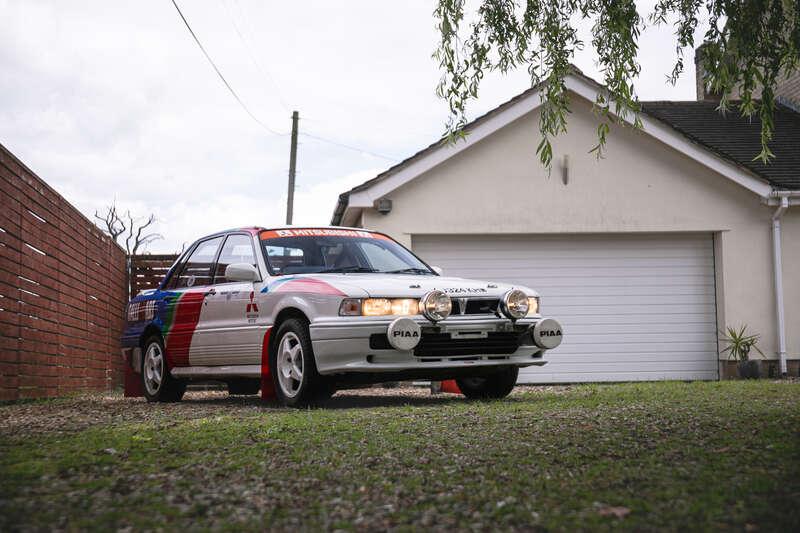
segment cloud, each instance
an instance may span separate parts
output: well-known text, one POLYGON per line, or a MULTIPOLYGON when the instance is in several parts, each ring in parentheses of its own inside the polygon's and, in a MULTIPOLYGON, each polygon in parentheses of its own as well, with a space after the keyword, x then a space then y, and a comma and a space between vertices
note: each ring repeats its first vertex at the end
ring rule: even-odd
MULTIPOLYGON (((284 222, 289 137, 269 134, 247 116, 223 86, 194 43, 170 2, 151 0, 137 2, 0 0, 0 141, 87 216, 115 201, 138 215, 156 214, 165 238, 151 249, 170 251, 199 236, 226 227, 251 224, 274 225, 284 222)), ((288 131, 292 109, 300 110, 300 130, 401 160, 437 139, 442 132, 447 106, 433 94, 440 74, 431 54, 438 40, 430 2, 261 2, 254 0, 180 2, 186 16, 223 73, 256 116, 275 130, 288 131)), ((327 225, 339 194, 390 166, 393 162, 302 136, 298 152, 296 223, 327 225)), ((693 64, 676 88, 663 83, 675 53, 670 28, 653 32, 642 45, 643 72, 638 89, 643 98, 693 98, 693 64)), ((530 86, 525 70, 505 76, 487 76, 479 101, 470 106, 474 117, 530 86)), ((576 56, 576 63, 590 76, 598 75, 588 48, 576 56)))
MULTIPOLYGON (((252 194, 228 192, 219 194, 200 203, 179 201, 160 207, 157 213, 158 222, 153 227, 153 231, 162 234, 166 238, 150 245, 148 251, 155 253, 171 253, 205 235, 230 228, 253 226, 278 227, 285 225, 287 190, 284 182, 284 189, 266 194, 256 191, 252 194)), ((382 169, 375 168, 360 171, 324 182, 297 186, 295 195, 294 225, 328 226, 339 194, 377 175, 382 169)), ((132 202, 119 198, 116 203, 121 210, 141 215, 151 213, 153 207, 144 202, 132 202)))

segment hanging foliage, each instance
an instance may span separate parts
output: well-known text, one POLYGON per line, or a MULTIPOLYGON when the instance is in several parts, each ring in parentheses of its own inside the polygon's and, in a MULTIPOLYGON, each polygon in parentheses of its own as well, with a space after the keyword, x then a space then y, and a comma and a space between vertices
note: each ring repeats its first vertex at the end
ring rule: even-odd
POLYGON ((465 0, 439 0, 435 12, 442 41, 434 53, 443 73, 436 93, 449 104, 450 115, 445 136, 451 142, 465 136, 467 102, 477 97, 481 81, 487 72, 527 68, 533 86, 540 86, 542 101, 539 129, 542 137, 536 151, 543 164, 549 167, 552 159, 551 138, 566 131, 569 100, 565 85, 574 52, 585 47, 578 33, 578 23, 591 21, 591 42, 607 93, 596 95, 595 108, 600 120, 597 130, 598 143, 591 149, 600 157, 610 125, 628 120, 639 128, 639 104, 633 84, 641 69, 637 57, 639 36, 647 26, 673 25, 677 60, 667 78, 673 83, 683 74, 685 53, 692 53, 695 46, 694 35, 702 19, 708 23, 700 66, 706 86, 721 96, 720 113, 730 108, 732 95, 737 94, 736 106, 744 116, 757 116, 761 121, 761 151, 755 158, 766 162, 773 157, 768 145, 772 135, 776 85, 780 75, 793 73, 798 67, 800 44, 800 0, 658 0, 652 12, 641 15, 634 0, 480 0, 472 21, 465 21, 465 0))

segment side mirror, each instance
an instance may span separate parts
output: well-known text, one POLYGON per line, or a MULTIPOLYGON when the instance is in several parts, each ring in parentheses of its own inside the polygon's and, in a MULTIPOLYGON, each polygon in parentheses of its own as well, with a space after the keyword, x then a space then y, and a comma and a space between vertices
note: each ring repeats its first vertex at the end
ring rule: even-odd
POLYGON ((246 263, 235 263, 227 266, 225 272, 225 278, 229 281, 250 282, 259 281, 259 273, 253 265, 246 263))
POLYGON ((441 267, 437 266, 431 266, 432 270, 438 275, 443 275, 443 270, 441 267))

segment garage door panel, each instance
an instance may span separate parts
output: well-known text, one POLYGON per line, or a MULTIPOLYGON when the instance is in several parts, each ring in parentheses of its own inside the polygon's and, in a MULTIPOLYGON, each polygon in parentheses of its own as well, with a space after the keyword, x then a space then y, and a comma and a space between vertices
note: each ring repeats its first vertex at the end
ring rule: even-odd
MULTIPOLYGON (((537 257, 535 253, 528 258, 503 258, 504 263, 501 268, 507 271, 524 271, 530 269, 530 259, 537 261, 535 270, 545 272, 554 269, 609 269, 609 271, 615 271, 622 268, 651 268, 665 271, 672 267, 693 268, 701 268, 713 263, 713 257, 660 257, 646 258, 624 257, 595 258, 583 261, 578 258, 568 258, 537 257), (625 265, 621 265, 620 261, 625 261, 625 265)), ((497 268, 497 261, 491 258, 475 260, 470 269, 497 268)), ((461 257, 456 257, 447 260, 447 263, 456 263, 470 257, 473 253, 467 252, 461 257)))
MULTIPOLYGON (((669 359, 660 360, 635 360, 637 371, 650 372, 670 372, 675 370, 676 366, 680 366, 682 371, 698 371, 702 372, 715 370, 715 366, 708 361, 669 359)), ((595 361, 593 362, 579 362, 561 363, 546 370, 551 371, 558 371, 558 373, 583 373, 591 369, 600 372, 614 372, 625 373, 631 371, 631 365, 635 361, 595 361)))
MULTIPOLYGON (((615 313, 623 315, 638 315, 649 314, 664 315, 680 313, 681 314, 686 313, 688 309, 686 305, 681 304, 677 304, 654 306, 638 306, 630 305, 622 307, 622 306, 599 305, 589 306, 583 304, 565 305, 560 305, 546 299, 543 299, 543 313, 555 316, 576 316, 591 315, 605 313, 615 313), (624 309, 628 313, 619 313, 624 309)), ((698 312, 713 313, 715 308, 713 304, 697 306, 691 308, 691 312, 698 312)))
POLYGON ((682 295, 697 295, 704 296, 713 295, 715 290, 713 284, 703 285, 680 285, 672 286, 668 285, 660 286, 653 285, 639 286, 563 286, 554 287, 546 285, 538 292, 543 295, 549 293, 561 296, 619 296, 653 296, 682 295))
MULTIPOLYGON (((591 288, 595 287, 616 288, 627 287, 698 286, 714 286, 714 276, 704 276, 699 274, 695 275, 671 276, 660 275, 629 276, 622 280, 617 276, 604 276, 598 275, 588 276, 553 278, 541 283, 547 283, 548 288, 576 287, 591 288)), ((522 279, 533 279, 532 276, 525 275, 522 279)))
POLYGON ((603 372, 598 371, 592 372, 568 373, 538 373, 534 376, 528 372, 521 372, 518 383, 552 383, 613 382, 648 381, 673 380, 718 380, 718 369, 713 370, 688 372, 684 371, 659 371, 603 372))
POLYGON ((613 381, 667 379, 717 379, 717 339, 713 242, 710 234, 656 235, 450 236, 412 236, 414 251, 428 262, 442 267, 447 275, 507 282, 532 287, 541 293, 543 314, 561 320, 565 331, 564 344, 547 354, 548 366, 523 370, 520 375, 520 382, 544 382, 613 381))
POLYGON ((576 324, 570 319, 562 322, 563 326, 573 335, 642 335, 665 334, 669 336, 669 343, 677 337, 684 338, 690 334, 702 334, 714 338, 713 332, 710 331, 713 326, 713 322, 686 322, 678 324, 658 323, 628 323, 624 322, 613 324, 576 324))
MULTIPOLYGON (((660 333, 652 332, 632 334, 602 333, 575 333, 569 330, 564 327, 564 333, 566 337, 567 331, 571 337, 571 344, 593 346, 597 344, 604 343, 616 345, 622 345, 628 343, 639 343, 643 342, 654 343, 664 346, 674 341, 678 335, 671 333, 660 333)), ((715 338, 712 334, 702 333, 683 333, 679 335, 679 339, 689 342, 709 342, 715 338)), ((551 355, 554 356, 558 354, 554 350, 551 355)))
MULTIPOLYGON (((620 277, 639 277, 643 276, 652 277, 666 276, 675 271, 675 266, 650 266, 644 267, 626 266, 604 267, 585 265, 542 267, 499 268, 490 264, 483 268, 472 268, 466 269, 457 266, 457 262, 449 263, 427 259, 423 256, 429 264, 441 267, 447 275, 454 275, 456 271, 460 277, 474 277, 480 273, 491 272, 494 279, 515 279, 519 283, 523 279, 540 279, 570 280, 574 278, 588 278, 597 275, 620 277)), ((705 274, 714 263, 709 262, 708 264, 686 265, 680 267, 683 275, 697 276, 705 274)))
POLYGON ((715 317, 713 313, 654 313, 652 314, 573 314, 568 318, 560 321, 565 325, 568 324, 572 327, 581 325, 626 324, 667 324, 671 325, 692 324, 715 324, 715 317))
POLYGON ((695 251, 698 255, 713 256, 713 251, 707 248, 708 234, 681 234, 678 240, 671 240, 675 237, 663 234, 623 235, 610 236, 615 239, 610 248, 607 234, 585 235, 562 235, 555 236, 531 235, 526 236, 500 235, 414 235, 413 238, 424 245, 435 240, 448 239, 450 244, 448 249, 437 252, 440 257, 456 256, 466 251, 478 249, 501 252, 508 257, 527 257, 526 250, 536 254, 547 254, 553 257, 578 257, 588 252, 593 257, 633 256, 637 257, 658 256, 693 256, 695 251), (534 241, 522 242, 533 237, 534 241), (575 248, 576 244, 580 245, 580 249, 575 248))
POLYGON ((654 348, 652 344, 647 342, 619 344, 611 344, 599 343, 589 346, 573 344, 563 345, 556 350, 548 354, 548 359, 557 363, 563 356, 584 356, 588 358, 596 358, 617 354, 624 359, 629 354, 637 355, 658 354, 662 358, 680 353, 707 354, 715 350, 717 345, 715 341, 707 341, 703 342, 674 342, 669 344, 667 353, 661 346, 654 348))
POLYGON ((608 305, 611 297, 615 306, 638 305, 677 305, 692 309, 694 305, 703 304, 713 297, 713 293, 680 295, 676 294, 660 295, 626 295, 622 294, 612 295, 594 295, 590 294, 576 295, 562 295, 557 293, 541 291, 544 306, 548 303, 548 298, 559 301, 559 305, 591 306, 596 305, 608 305))

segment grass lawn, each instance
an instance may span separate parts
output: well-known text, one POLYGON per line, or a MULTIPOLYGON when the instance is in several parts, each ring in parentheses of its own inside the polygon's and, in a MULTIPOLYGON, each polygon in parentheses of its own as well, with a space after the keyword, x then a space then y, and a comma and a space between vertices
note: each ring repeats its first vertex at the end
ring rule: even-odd
POLYGON ((204 529, 552 529, 670 529, 800 530, 800 383, 760 382, 670 383, 518 388, 509 400, 473 403, 454 396, 421 396, 419 392, 390 391, 395 396, 337 395, 327 408, 304 411, 276 409, 251 398, 228 398, 222 393, 191 393, 181 405, 151 405, 117 396, 92 396, 0 406, 0 529, 204 529))

